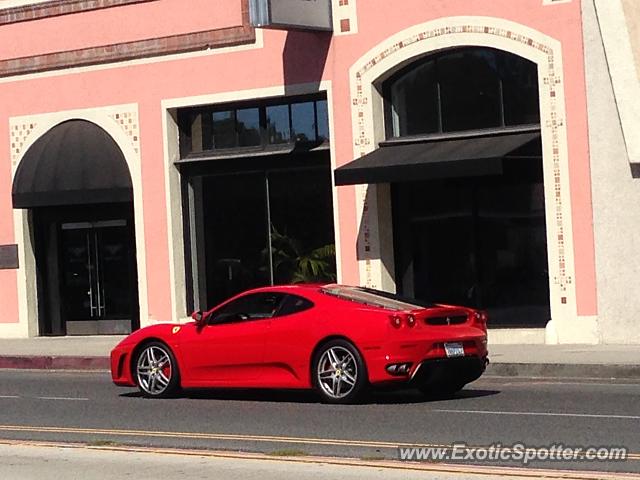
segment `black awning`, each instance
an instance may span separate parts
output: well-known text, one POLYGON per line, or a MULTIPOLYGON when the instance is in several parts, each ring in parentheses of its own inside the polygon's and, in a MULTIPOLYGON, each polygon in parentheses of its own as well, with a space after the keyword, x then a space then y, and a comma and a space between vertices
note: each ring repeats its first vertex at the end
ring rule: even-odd
POLYGON ((29 208, 47 206, 123 202, 132 200, 132 183, 124 155, 116 143, 108 133, 98 126, 90 122, 82 120, 70 120, 54 127, 41 137, 28 149, 20 163, 13 181, 12 196, 14 208, 29 208))
POLYGON ((540 131, 530 132, 506 133, 450 139, 424 140, 411 143, 397 142, 383 142, 378 149, 335 170, 335 185, 401 182, 407 181, 471 176, 498 175, 503 172, 503 160, 511 154, 531 143, 540 143, 540 131))

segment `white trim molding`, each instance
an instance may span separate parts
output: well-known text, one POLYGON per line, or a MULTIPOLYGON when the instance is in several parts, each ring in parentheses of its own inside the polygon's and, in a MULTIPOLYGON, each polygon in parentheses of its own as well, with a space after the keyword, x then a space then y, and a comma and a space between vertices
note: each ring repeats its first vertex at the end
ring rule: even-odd
MULTIPOLYGON (((138 104, 127 104, 87 109, 30 115, 9 118, 10 132, 17 132, 12 135, 11 142, 14 146, 12 150, 12 180, 25 153, 34 142, 52 128, 66 120, 79 119, 89 121, 103 128, 115 141, 125 157, 131 177, 133 189, 138 283, 139 310, 141 327, 148 324, 148 303, 146 257, 142 186, 141 158, 139 140, 138 104)), ((35 255, 31 237, 32 233, 27 211, 20 209, 14 209, 14 222, 16 241, 19 245, 20 265, 18 276, 19 336, 38 336, 38 330, 35 255)), ((0 329, 0 335, 5 333, 0 329)))
MULTIPOLYGON (((574 247, 569 174, 569 159, 567 135, 562 47, 559 41, 526 26, 499 18, 462 16, 442 18, 413 26, 386 39, 361 57, 350 69, 350 79, 353 137, 353 157, 359 158, 375 149, 378 142, 384 139, 383 100, 379 87, 381 82, 402 67, 419 58, 444 49, 465 46, 484 46, 510 52, 536 63, 538 68, 546 214, 551 317, 547 330, 554 333, 548 337, 559 342, 597 343, 596 321, 591 318, 578 318, 575 287, 574 247)), ((361 185, 356 187, 358 216, 360 223, 358 250, 360 283, 378 289, 386 283, 389 273, 382 260, 389 257, 389 252, 382 251, 381 231, 390 227, 380 214, 377 203, 380 199, 377 185, 361 185)))

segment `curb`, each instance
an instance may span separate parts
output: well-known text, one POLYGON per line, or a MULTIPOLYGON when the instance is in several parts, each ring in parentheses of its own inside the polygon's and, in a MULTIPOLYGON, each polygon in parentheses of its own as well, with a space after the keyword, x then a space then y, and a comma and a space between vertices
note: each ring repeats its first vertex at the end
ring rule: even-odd
MULTIPOLYGON (((640 365, 618 364, 569 364, 547 363, 489 363, 485 375, 491 376, 512 377, 563 378, 602 379, 640 379, 640 365)), ((39 355, 33 356, 19 355, 17 356, 0 356, 0 369, 76 370, 96 371, 96 370, 110 370, 110 358, 94 356, 53 356, 39 355)))
POLYGON ((628 364, 570 364, 548 363, 491 363, 487 366, 486 375, 510 377, 529 377, 552 378, 613 379, 640 379, 640 364, 636 365, 628 364))
POLYGON ((0 356, 0 369, 28 369, 51 370, 85 370, 89 371, 106 370, 110 370, 110 357, 78 356, 0 356))

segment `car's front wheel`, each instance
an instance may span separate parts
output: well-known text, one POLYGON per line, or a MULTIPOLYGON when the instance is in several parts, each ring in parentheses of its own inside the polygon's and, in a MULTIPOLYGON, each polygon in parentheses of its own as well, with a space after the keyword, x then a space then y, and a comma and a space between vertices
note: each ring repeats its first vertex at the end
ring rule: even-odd
POLYGON ((143 346, 138 353, 135 363, 135 376, 137 385, 143 394, 150 397, 164 397, 173 394, 177 390, 179 383, 179 372, 176 360, 169 347, 162 343, 158 342, 152 342, 143 346))
POLYGON ((359 352, 349 341, 337 339, 326 343, 320 347, 314 356, 312 371, 315 386, 323 401, 330 403, 352 403, 357 400, 367 384, 367 377, 365 364, 359 352))

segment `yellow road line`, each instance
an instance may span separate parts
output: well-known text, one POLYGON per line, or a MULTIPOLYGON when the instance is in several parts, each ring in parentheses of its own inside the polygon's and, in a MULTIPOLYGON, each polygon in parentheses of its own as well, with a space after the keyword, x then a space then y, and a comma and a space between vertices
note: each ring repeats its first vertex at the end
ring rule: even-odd
MULTIPOLYGON (((400 447, 437 448, 452 448, 451 444, 417 443, 389 442, 381 441, 354 440, 319 438, 237 434, 227 434, 187 432, 153 431, 140 430, 108 429, 68 427, 32 426, 0 425, 0 431, 15 432, 72 434, 91 435, 167 438, 175 438, 199 440, 208 440, 274 443, 360 447, 383 449, 396 449, 400 447)), ((640 453, 627 453, 627 460, 634 461, 640 461, 640 453)), ((466 445, 471 449, 484 447, 466 445)), ((537 451, 533 447, 526 451, 537 451)), ((501 447, 506 451, 511 450, 506 447, 501 447)))
POLYGON ((295 463, 304 464, 325 464, 348 467, 359 467, 420 472, 431 472, 476 475, 487 475, 526 478, 542 478, 564 480, 609 480, 640 479, 640 475, 628 473, 617 473, 524 468, 520 467, 501 467, 475 466, 452 464, 441 464, 393 461, 389 460, 361 460, 353 458, 324 457, 318 456, 290 457, 274 457, 267 454, 189 449, 123 446, 94 446, 76 443, 9 440, 0 440, 0 445, 57 448, 71 448, 119 452, 130 452, 151 454, 193 456, 215 458, 295 463))

